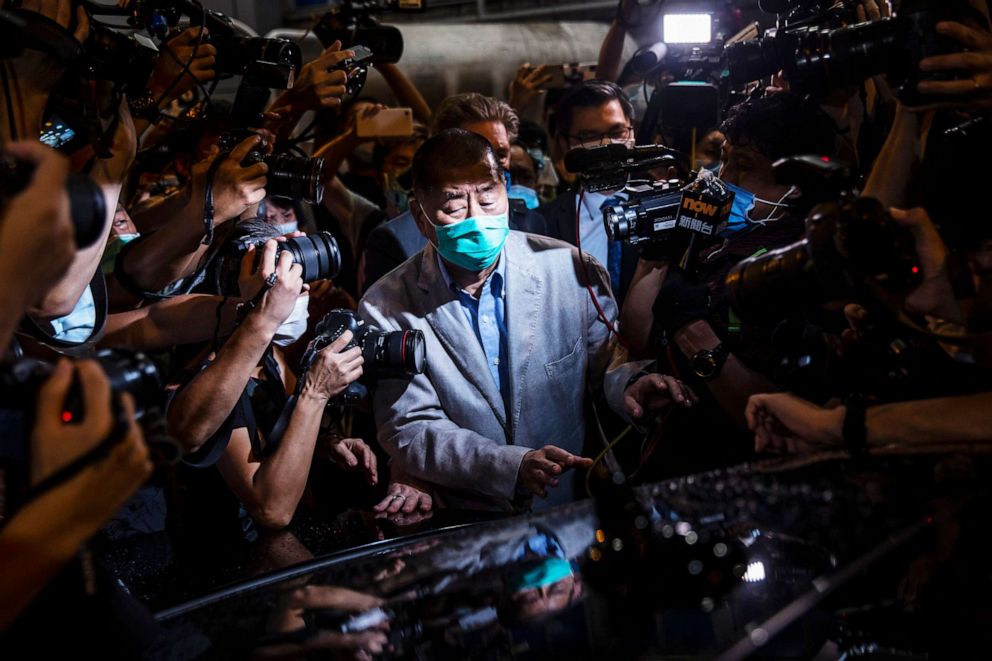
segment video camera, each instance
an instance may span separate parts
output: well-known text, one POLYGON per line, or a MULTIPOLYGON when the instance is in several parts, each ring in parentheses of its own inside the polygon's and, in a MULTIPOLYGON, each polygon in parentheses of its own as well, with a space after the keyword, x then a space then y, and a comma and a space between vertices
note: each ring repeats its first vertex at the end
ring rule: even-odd
MULTIPOLYGON (((70 215, 74 226, 76 247, 80 250, 92 245, 103 236, 103 230, 107 217, 106 203, 102 190, 88 175, 77 173, 69 173, 65 185, 70 204, 70 215)), ((11 198, 21 193, 30 183, 34 170, 34 165, 17 160, 10 156, 0 157, 0 208, 4 208, 11 198)))
POLYGON ((800 156, 780 160, 773 165, 778 181, 799 186, 806 196, 820 182, 820 198, 826 200, 814 207, 806 222, 806 236, 793 244, 745 260, 737 264, 726 277, 727 290, 737 314, 743 319, 773 319, 787 316, 795 306, 810 308, 831 302, 860 297, 874 300, 903 297, 919 284, 921 275, 913 237, 907 229, 896 224, 882 204, 873 198, 858 197, 851 188, 829 192, 844 181, 835 163, 826 157, 800 156))
POLYGON ((396 27, 380 24, 373 15, 389 11, 408 12, 423 12, 426 8, 426 0, 341 0, 335 7, 321 17, 312 30, 326 49, 337 40, 346 48, 359 44, 367 46, 375 54, 372 64, 397 63, 403 54, 404 46, 402 35, 396 27))
MULTIPOLYGON (((357 347, 361 348, 364 361, 362 378, 348 386, 346 390, 332 400, 331 404, 352 405, 359 403, 368 393, 367 385, 375 380, 383 378, 398 378, 420 374, 424 371, 426 356, 426 346, 423 333, 418 330, 384 331, 367 324, 352 311, 345 309, 336 309, 329 312, 315 327, 315 337, 308 347, 301 361, 301 371, 304 375, 310 368, 319 352, 331 344, 346 331, 351 331, 354 337, 345 350, 357 347)), ((305 376, 300 376, 301 384, 305 376)))
POLYGON ((658 179, 630 181, 631 174, 671 167, 684 155, 662 146, 628 147, 622 143, 573 149, 565 156, 565 164, 569 171, 578 173, 583 185, 590 191, 623 189, 628 198, 604 209, 604 225, 610 240, 621 240, 647 251, 653 259, 670 258, 699 251, 719 241, 720 225, 729 218, 735 193, 709 171, 701 171, 686 184, 684 179, 658 179))
POLYGON ((819 13, 809 10, 826 3, 814 2, 771 2, 762 5, 786 10, 786 16, 796 16, 800 10, 813 14, 812 18, 795 21, 762 38, 731 45, 725 52, 731 83, 738 86, 770 76, 783 69, 792 89, 799 93, 823 94, 831 89, 846 87, 878 74, 887 74, 899 99, 904 103, 915 106, 927 103, 928 98, 918 93, 916 87, 921 80, 946 79, 947 73, 924 73, 919 70, 919 62, 926 57, 960 51, 961 47, 952 39, 937 33, 935 25, 941 21, 961 21, 976 14, 964 0, 903 0, 896 15, 876 21, 837 27, 843 20, 832 9, 819 13))

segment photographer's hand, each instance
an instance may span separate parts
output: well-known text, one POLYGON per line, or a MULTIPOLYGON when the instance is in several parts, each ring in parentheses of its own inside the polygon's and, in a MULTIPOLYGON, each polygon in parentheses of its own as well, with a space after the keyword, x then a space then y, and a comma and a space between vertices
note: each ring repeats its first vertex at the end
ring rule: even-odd
POLYGON ((394 475, 384 499, 374 506, 373 510, 378 516, 393 519, 401 517, 397 522, 402 525, 417 522, 406 515, 417 514, 424 515, 432 511, 433 505, 433 500, 430 494, 430 488, 425 484, 407 475, 394 475))
POLYGON ((508 104, 519 112, 521 112, 530 107, 544 92, 542 86, 550 82, 552 77, 547 71, 547 67, 542 65, 532 68, 529 63, 524 63, 519 68, 514 80, 509 84, 508 97, 508 104))
POLYGON ((336 340, 319 352, 307 372, 303 388, 304 394, 326 401, 338 395, 362 375, 364 359, 360 348, 356 346, 345 350, 354 337, 350 331, 345 331, 336 340))
MULTIPOLYGON (((214 175, 213 188, 214 220, 215 224, 239 217, 244 210, 264 199, 265 193, 267 166, 264 161, 243 167, 242 163, 251 151, 257 147, 260 139, 258 135, 252 135, 241 141, 227 156, 214 175)), ((202 204, 205 194, 207 172, 220 151, 215 146, 208 157, 193 167, 193 199, 202 204)))
POLYGON ((290 316, 299 297, 309 289, 302 279, 302 266, 294 263, 291 253, 284 251, 276 257, 278 242, 273 239, 265 243, 262 255, 260 269, 262 277, 268 281, 274 273, 276 281, 264 294, 253 314, 263 321, 264 327, 274 333, 283 322, 290 316))
POLYGON ((328 447, 331 458, 342 469, 350 471, 359 471, 364 473, 370 485, 374 485, 378 483, 377 459, 371 447, 359 438, 337 438, 331 440, 328 447))
POLYGON ((557 487, 559 483, 558 476, 570 469, 590 468, 593 463, 592 459, 575 455, 554 445, 548 445, 536 450, 529 451, 525 454, 518 469, 517 484, 519 489, 542 498, 547 498, 547 488, 557 487))
POLYGON ((156 58, 155 67, 149 80, 147 88, 152 97, 159 102, 159 107, 164 108, 197 85, 211 81, 217 75, 214 69, 217 53, 216 48, 211 44, 203 42, 200 37, 201 29, 205 39, 209 30, 194 25, 170 38, 162 48, 156 58), (189 65, 183 70, 188 61, 189 65))
POLYGON ((940 235, 924 208, 920 207, 908 210, 890 208, 890 215, 897 224, 909 229, 913 236, 923 278, 919 286, 907 296, 905 304, 908 311, 927 315, 958 324, 965 324, 964 315, 956 299, 948 272, 947 261, 948 251, 940 235))
POLYGON ((664 410, 674 404, 687 408, 691 407, 697 400, 691 389, 673 376, 658 374, 649 374, 638 379, 624 391, 624 405, 626 413, 633 419, 640 419, 647 413, 656 413, 664 410))
POLYGON ((847 407, 823 408, 789 393, 755 394, 749 399, 745 414, 749 429, 755 433, 755 451, 760 452, 775 452, 804 453, 843 446, 843 424, 847 407))
MULTIPOLYGON (((91 450, 108 438, 114 426, 111 385, 99 364, 94 361, 80 361, 75 366, 67 359, 63 358, 57 362, 51 375, 39 390, 35 425, 32 431, 31 482, 35 485, 91 450), (84 408, 79 420, 66 420, 67 413, 64 407, 72 385, 74 370, 77 375, 84 408)), ((123 454, 137 461, 136 469, 147 464, 146 469, 136 471, 145 477, 150 473, 150 465, 140 430, 133 421, 133 405, 125 404, 130 420, 128 436, 121 442, 132 450, 123 454)))
POLYGON ((339 107, 346 92, 347 72, 335 69, 340 63, 356 55, 350 50, 341 51, 341 41, 336 41, 314 60, 304 65, 296 79, 292 90, 285 95, 293 100, 293 109, 314 110, 320 107, 329 108, 339 107))
POLYGON ((919 63, 922 72, 969 72, 969 77, 958 80, 937 80, 921 81, 917 86, 918 92, 939 97, 944 100, 927 106, 925 109, 942 108, 962 108, 969 111, 985 111, 992 108, 992 33, 952 21, 942 21, 937 24, 936 31, 959 42, 968 51, 929 57, 919 63))

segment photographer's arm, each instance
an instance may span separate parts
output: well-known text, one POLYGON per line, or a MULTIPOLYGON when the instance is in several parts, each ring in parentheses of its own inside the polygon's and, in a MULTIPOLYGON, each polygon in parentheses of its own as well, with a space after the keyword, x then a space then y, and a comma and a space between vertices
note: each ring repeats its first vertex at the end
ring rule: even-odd
MULTIPOLYGON (((136 284, 146 291, 157 291, 194 271, 209 246, 201 244, 205 235, 204 214, 206 179, 207 173, 216 155, 195 164, 191 190, 182 209, 172 220, 138 242, 122 258, 123 269, 136 284)), ((244 167, 240 163, 258 143, 258 136, 251 136, 239 143, 217 170, 213 181, 214 227, 238 217, 246 208, 261 201, 265 195, 267 166, 263 162, 244 167)))
POLYGON ((417 88, 395 63, 386 63, 375 66, 375 70, 381 74, 396 97, 400 106, 406 106, 410 107, 416 120, 427 126, 431 123, 433 115, 431 108, 417 88))
MULTIPOLYGON (((302 267, 292 265, 291 256, 284 252, 279 265, 276 285, 266 292, 257 308, 248 314, 234 333, 219 350, 213 362, 194 377, 187 386, 178 392, 169 408, 167 416, 170 431, 183 445, 188 452, 193 452, 214 435, 227 419, 240 398, 252 373, 264 354, 280 324, 289 316, 302 287, 298 274, 302 267), (297 274, 295 278, 289 273, 291 266, 297 274)), ((258 277, 263 280, 276 270, 275 262, 276 241, 268 241, 264 248, 258 277)), ((243 275, 246 268, 251 273, 251 260, 253 256, 250 252, 242 262, 243 275)))
POLYGON ((173 346, 210 341, 216 332, 221 337, 227 336, 235 326, 237 305, 242 301, 238 298, 226 299, 220 295, 190 294, 178 296, 136 309, 108 315, 104 335, 99 345, 109 347, 126 346, 144 350, 166 350, 173 346))
POLYGON ((270 111, 277 114, 266 123, 266 128, 270 130, 280 139, 288 139, 293 130, 307 111, 318 111, 323 108, 337 108, 342 104, 342 98, 346 93, 347 74, 344 70, 335 69, 341 62, 355 56, 353 51, 342 51, 340 42, 336 41, 314 60, 303 66, 292 88, 281 93, 270 105, 270 111))
POLYGON ((896 112, 894 122, 885 142, 873 165, 862 194, 867 197, 874 197, 887 207, 894 206, 905 208, 911 204, 910 189, 915 172, 920 166, 920 134, 922 122, 920 114, 909 111, 899 103, 896 112))
MULTIPOLYGON (((750 396, 760 393, 766 393, 775 390, 774 385, 759 373, 748 368, 730 352, 718 375, 707 384, 710 391, 726 414, 740 426, 746 428, 745 410, 750 396)), ((705 320, 696 320, 686 325, 675 334, 675 342, 684 355, 690 359, 700 351, 714 349, 722 342, 705 320)))
MULTIPOLYGON (((992 443, 992 391, 978 394, 891 403, 869 407, 865 412, 866 440, 869 449, 893 446, 912 451, 914 446, 948 443, 992 443)), ((789 393, 755 395, 748 403, 747 416, 750 429, 755 432, 756 450, 774 452, 807 452, 844 447, 843 426, 847 410, 845 406, 823 408, 789 393)))
POLYGON ((362 355, 358 346, 341 353, 353 338, 348 331, 322 351, 307 373, 305 382, 283 437, 274 453, 260 460, 252 456, 251 441, 245 428, 236 429, 218 466, 225 481, 258 524, 267 528, 283 528, 289 524, 305 488, 323 413, 328 400, 339 393, 361 375, 362 355))
MULTIPOLYGON (((126 436, 102 457, 68 480, 41 493, 21 507, 0 531, 0 612, 0 632, 10 625, 80 548, 126 501, 151 473, 151 463, 140 429, 135 423, 133 401, 126 395, 122 402, 129 424, 126 436)), ((83 423, 67 424, 62 421, 63 403, 74 381, 73 365, 63 358, 39 391, 35 423, 31 436, 31 483, 36 485, 99 445, 109 434, 113 426, 110 383, 99 366, 92 362, 79 363, 77 368, 78 382, 84 393, 85 413, 83 423)))
POLYGON ((629 4, 628 0, 621 0, 617 17, 613 20, 601 45, 597 63, 596 76, 597 78, 614 82, 618 80, 622 69, 623 52, 627 29, 620 20, 619 15, 623 5, 629 4))
POLYGON ((653 323, 652 307, 664 281, 668 266, 667 262, 645 260, 641 258, 638 262, 621 311, 620 326, 632 358, 638 359, 651 357, 650 336, 653 323))
POLYGON ((78 251, 66 274, 49 290, 37 308, 32 311, 37 317, 49 319, 68 315, 74 308, 99 267, 116 211, 118 200, 129 169, 136 155, 137 141, 134 126, 126 103, 122 102, 119 112, 119 120, 109 158, 96 160, 91 175, 102 191, 106 210, 102 234, 92 246, 78 251))

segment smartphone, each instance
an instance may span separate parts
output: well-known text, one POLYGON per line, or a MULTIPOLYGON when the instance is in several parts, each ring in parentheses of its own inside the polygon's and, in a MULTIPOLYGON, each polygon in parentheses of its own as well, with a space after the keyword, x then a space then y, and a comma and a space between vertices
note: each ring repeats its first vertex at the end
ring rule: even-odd
POLYGON ((568 86, 575 84, 584 80, 595 78, 597 63, 565 63, 567 64, 545 65, 546 72, 550 76, 550 80, 546 83, 542 85, 542 89, 563 89, 568 86))
POLYGON ((84 141, 81 136, 57 115, 52 115, 44 121, 39 137, 41 142, 54 149, 67 153, 71 153, 80 147, 84 141))
POLYGON ((386 108, 373 115, 366 117, 359 115, 356 119, 356 135, 361 138, 384 137, 405 137, 413 135, 413 117, 411 108, 386 108))

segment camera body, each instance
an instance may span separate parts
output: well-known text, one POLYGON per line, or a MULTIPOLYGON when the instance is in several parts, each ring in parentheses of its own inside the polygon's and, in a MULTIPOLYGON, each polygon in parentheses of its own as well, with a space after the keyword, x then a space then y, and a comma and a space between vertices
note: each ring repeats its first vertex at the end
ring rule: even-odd
MULTIPOLYGON (((266 175, 266 195, 274 197, 280 197, 303 201, 313 204, 320 204, 324 194, 324 176, 325 162, 323 158, 313 158, 297 156, 287 153, 268 153, 268 145, 261 140, 240 163, 246 167, 263 161, 268 167, 266 175)), ((219 140, 219 146, 223 153, 232 150, 242 141, 256 132, 246 129, 227 131, 219 140)))
MULTIPOLYGON (((3 507, 5 516, 16 509, 30 484, 31 435, 35 422, 39 391, 52 372, 52 364, 33 358, 22 358, 0 366, 0 462, 7 487, 3 507)), ((101 349, 95 357, 110 382, 113 396, 115 421, 108 439, 125 432, 129 423, 124 408, 116 404, 118 394, 129 393, 135 404, 135 418, 140 421, 153 457, 159 463, 173 463, 181 457, 179 446, 165 433, 165 424, 161 414, 162 386, 157 366, 145 354, 120 349, 101 349)), ((66 424, 85 424, 84 395, 78 382, 73 382, 61 409, 61 419, 66 424)))
MULTIPOLYGON (((106 204, 102 189, 87 175, 73 172, 68 175, 66 182, 66 189, 70 203, 70 213, 75 230, 75 239, 77 248, 82 249, 91 246, 101 237, 106 219, 106 204)), ((0 157, 0 207, 4 206, 8 200, 22 192, 30 183, 34 170, 34 166, 8 156, 0 157)))
POLYGON ((381 24, 374 15, 389 11, 411 12, 423 12, 427 4, 422 0, 343 0, 321 17, 312 29, 325 49, 338 40, 347 48, 357 44, 364 44, 375 54, 370 62, 375 64, 396 63, 403 56, 404 44, 402 35, 396 27, 381 24))
POLYGON ((329 312, 315 327, 315 336, 301 360, 301 371, 305 373, 317 357, 317 353, 331 344, 346 331, 352 331, 353 339, 344 350, 360 346, 364 360, 362 378, 351 384, 330 403, 350 406, 359 403, 368 393, 368 385, 380 378, 399 378, 423 373, 426 359, 425 338, 420 330, 385 331, 365 323, 353 310, 336 309, 329 312))
POLYGON ((840 27, 822 27, 813 22, 837 23, 837 18, 830 14, 820 14, 780 29, 772 35, 728 47, 725 53, 731 81, 736 87, 771 75, 784 69, 791 88, 798 93, 822 94, 832 89, 851 85, 878 74, 888 74, 899 99, 909 105, 922 105, 929 99, 915 91, 918 82, 947 76, 919 71, 919 62, 926 57, 960 51, 960 46, 951 39, 936 32, 937 21, 958 20, 968 15, 962 0, 903 0, 897 15, 876 21, 840 27))

